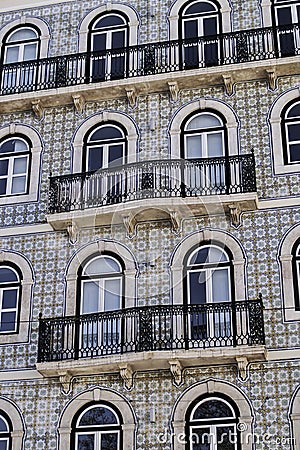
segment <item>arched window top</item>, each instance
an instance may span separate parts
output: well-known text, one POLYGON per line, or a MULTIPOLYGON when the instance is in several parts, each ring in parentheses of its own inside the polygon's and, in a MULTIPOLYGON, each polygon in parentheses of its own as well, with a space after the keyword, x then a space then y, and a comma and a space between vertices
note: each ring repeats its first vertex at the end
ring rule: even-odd
POLYGON ((5 433, 9 433, 11 431, 11 427, 10 422, 7 417, 6 417, 2 411, 0 411, 0 436, 1 438, 1 434, 5 433))
POLYGON ((24 139, 20 138, 13 137, 9 137, 0 143, 0 155, 3 154, 24 152, 29 151, 29 146, 27 142, 24 139))
POLYGON ((88 142, 101 141, 111 141, 117 139, 124 139, 125 135, 122 129, 116 125, 110 124, 105 124, 100 126, 95 129, 88 135, 87 140, 88 142))
POLYGON ((24 42, 22 41, 34 40, 39 39, 39 36, 36 30, 32 28, 27 27, 23 27, 17 29, 10 33, 6 40, 7 43, 24 42))
POLYGON ((8 283, 12 283, 19 282, 19 276, 16 270, 11 267, 7 266, 0 266, 0 285, 8 283))
POLYGON ((297 104, 293 103, 287 110, 285 116, 286 118, 299 119, 300 119, 300 102, 295 103, 297 104))
POLYGON ((106 405, 93 405, 86 409, 79 415, 76 426, 77 428, 84 427, 98 427, 112 425, 120 425, 120 421, 118 416, 114 410, 110 407, 106 405))
POLYGON ((217 12, 218 10, 215 4, 211 2, 207 1, 196 1, 191 4, 187 5, 183 10, 183 14, 184 16, 191 15, 196 15, 205 14, 213 12, 217 12))
POLYGON ((185 126, 185 130, 197 130, 206 129, 210 128, 223 127, 224 125, 220 117, 213 113, 206 112, 202 112, 191 117, 187 122, 185 126))
POLYGON ((116 27, 124 27, 128 24, 127 23, 124 17, 120 15, 116 14, 107 14, 95 21, 92 27, 92 30, 95 30, 104 29, 116 27))
POLYGON ((214 397, 212 398, 207 398, 202 400, 195 405, 191 412, 190 419, 192 421, 200 420, 204 421, 224 418, 229 419, 235 419, 236 417, 234 410, 230 404, 226 400, 214 397))
POLYGON ((120 263, 114 258, 110 256, 106 255, 101 255, 95 257, 89 261, 84 267, 83 272, 83 276, 90 276, 88 277, 107 274, 114 273, 118 273, 118 274, 122 273, 122 268, 120 263))
POLYGON ((210 245, 208 244, 194 250, 189 257, 187 262, 188 266, 200 265, 207 264, 217 264, 221 262, 230 262, 229 257, 225 250, 215 245, 210 245))

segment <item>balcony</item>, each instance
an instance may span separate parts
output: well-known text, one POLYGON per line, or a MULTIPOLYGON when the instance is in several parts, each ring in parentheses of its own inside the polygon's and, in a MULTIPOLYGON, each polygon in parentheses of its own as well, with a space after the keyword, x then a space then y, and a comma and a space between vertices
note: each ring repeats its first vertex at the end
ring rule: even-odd
MULTIPOLYGON (((175 85, 169 85, 171 96, 176 96, 176 89, 225 83, 227 90, 232 90, 232 83, 239 81, 269 78, 270 85, 274 87, 276 76, 299 73, 300 62, 296 56, 300 54, 299 40, 300 30, 298 24, 286 26, 246 30, 195 39, 159 42, 101 52, 72 54, 26 62, 2 65, 1 73, 0 102, 3 113, 12 109, 12 95, 14 101, 13 110, 33 107, 31 102, 41 100, 45 106, 54 106, 74 102, 77 108, 83 108, 78 96, 83 96, 84 101, 110 98, 123 97, 134 89, 137 94, 162 91, 167 90, 169 81, 174 81, 175 85), (75 94, 77 102, 72 98, 75 94)), ((134 101, 133 97, 128 94, 130 101, 134 101)))
POLYGON ((47 219, 55 230, 66 230, 72 221, 80 227, 106 225, 122 223, 132 229, 137 222, 147 220, 171 219, 174 227, 179 226, 180 216, 185 218, 218 213, 226 214, 237 208, 240 212, 257 208, 256 180, 255 175, 255 162, 253 153, 251 154, 193 160, 164 160, 140 162, 101 170, 93 173, 83 173, 51 177, 50 182, 50 199, 49 212, 47 219), (130 218, 131 224, 127 225, 130 218))
POLYGON ((85 373, 100 373, 106 371, 117 371, 124 364, 129 364, 132 370, 148 370, 168 368, 170 361, 178 361, 181 367, 198 365, 235 363, 242 358, 247 361, 265 359, 263 308, 261 296, 258 300, 192 305, 163 305, 131 308, 115 311, 110 311, 74 317, 51 318, 40 318, 38 360, 37 368, 45 376, 58 376, 67 371, 72 376, 85 373))

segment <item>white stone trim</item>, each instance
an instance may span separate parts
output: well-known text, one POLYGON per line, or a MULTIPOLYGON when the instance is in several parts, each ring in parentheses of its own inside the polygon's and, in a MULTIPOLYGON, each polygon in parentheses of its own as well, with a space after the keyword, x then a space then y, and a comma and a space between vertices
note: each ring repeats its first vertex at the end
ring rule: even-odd
POLYGON ((99 125, 105 122, 113 121, 123 126, 127 132, 127 163, 137 162, 138 148, 137 149, 138 141, 138 132, 134 122, 130 117, 123 113, 112 111, 103 111, 92 116, 85 120, 78 128, 73 137, 73 153, 72 172, 77 173, 82 171, 82 154, 84 146, 84 138, 86 134, 90 129, 98 124, 99 125))
POLYGON ((50 38, 50 31, 48 26, 45 21, 39 18, 24 16, 20 18, 12 21, 5 25, 0 29, 0 49, 4 43, 4 38, 7 33, 14 28, 18 26, 28 26, 33 25, 37 27, 40 31, 40 45, 39 58, 46 58, 48 55, 48 50, 50 38))
POLYGON ((292 443, 291 448, 293 448, 293 450, 300 450, 300 388, 298 387, 297 387, 292 397, 292 398, 289 409, 289 419, 291 426, 291 433, 292 443))
MULTIPOLYGON (((235 403, 239 410, 240 414, 238 422, 247 428, 244 432, 244 436, 252 435, 253 413, 249 401, 239 389, 233 385, 220 380, 210 379, 196 384, 187 389, 180 397, 176 403, 172 413, 171 421, 172 431, 174 433, 173 448, 175 450, 185 450, 186 447, 182 439, 176 439, 176 437, 185 436, 186 432, 185 425, 185 419, 188 408, 192 402, 201 396, 207 394, 225 394, 235 403)), ((242 450, 253 450, 251 439, 247 439, 242 437, 242 450)))
POLYGON ((300 173, 300 163, 296 164, 290 164, 288 165, 284 164, 283 148, 284 148, 283 138, 281 128, 281 116, 283 108, 291 101, 296 100, 300 100, 300 91, 298 86, 289 90, 280 95, 275 101, 272 106, 270 112, 269 116, 269 120, 271 131, 271 145, 273 158, 274 174, 283 174, 300 173))
POLYGON ((12 401, 5 398, 1 396, 0 399, 0 410, 4 411, 10 419, 12 424, 12 431, 11 435, 12 441, 12 450, 19 450, 23 449, 24 444, 23 440, 25 431, 24 422, 21 413, 17 407, 12 401))
MULTIPOLYGON (((173 4, 169 10, 168 16, 169 24, 169 34, 170 40, 175 40, 179 39, 179 11, 184 5, 188 3, 188 0, 176 0, 173 4)), ((231 26, 231 11, 232 9, 229 0, 215 0, 220 6, 220 11, 222 19, 222 33, 230 32, 232 27, 231 26)))
POLYGON ((246 299, 246 282, 245 267, 246 261, 241 247, 234 237, 227 233, 221 231, 209 229, 203 229, 202 231, 196 232, 188 236, 178 244, 172 255, 170 263, 171 277, 171 286, 173 293, 173 304, 182 304, 183 294, 183 280, 184 260, 188 252, 194 247, 206 241, 212 240, 218 242, 223 246, 225 246, 231 251, 233 258, 232 262, 234 283, 235 299, 237 301, 246 299))
POLYGON ((136 291, 137 263, 130 250, 125 247, 125 245, 112 240, 101 240, 88 244, 79 250, 72 258, 67 268, 66 277, 66 296, 65 315, 75 315, 76 303, 77 282, 78 276, 78 270, 87 258, 94 254, 104 254, 108 252, 112 253, 120 257, 125 266, 124 273, 124 281, 125 287, 124 291, 125 303, 126 308, 135 306, 136 301, 136 291))
POLYGON ((0 250, 0 263, 11 263, 16 265, 19 269, 22 275, 21 286, 21 295, 19 307, 19 327, 17 333, 5 334, 0 334, 0 345, 12 344, 24 342, 28 342, 28 337, 31 314, 31 302, 33 282, 33 272, 30 264, 24 256, 12 251, 0 250))
POLYGON ((271 27, 272 25, 271 6, 272 5, 270 0, 261 0, 260 5, 262 13, 262 26, 265 27, 271 27))
POLYGON ((59 423, 58 433, 59 437, 58 450, 63 450, 70 449, 70 442, 72 427, 72 423, 74 416, 78 410, 91 402, 97 401, 98 402, 105 401, 114 405, 121 414, 123 422, 122 426, 123 440, 123 450, 134 450, 136 447, 135 436, 136 422, 137 422, 132 409, 128 401, 124 397, 110 389, 99 388, 95 388, 84 392, 83 392, 69 402, 62 413, 59 423))
POLYGON ((86 52, 87 50, 89 27, 90 23, 98 16, 105 13, 116 12, 121 12, 128 17, 129 21, 128 25, 129 27, 129 38, 128 45, 131 46, 137 45, 138 41, 138 34, 139 20, 137 12, 131 7, 127 5, 121 3, 107 2, 106 4, 98 7, 94 9, 85 16, 81 22, 79 28, 79 52, 86 52))
POLYGON ((32 144, 30 148, 31 158, 31 164, 29 176, 29 189, 28 194, 20 195, 11 195, 4 197, 0 197, 0 206, 5 205, 13 204, 36 201, 38 197, 39 188, 40 172, 41 161, 42 143, 40 138, 37 132, 31 126, 15 123, 17 124, 11 123, 10 125, 0 128, 0 140, 6 137, 14 136, 12 135, 17 134, 26 136, 32 144))
POLYGON ((181 127, 184 120, 188 115, 210 109, 215 110, 216 113, 220 113, 226 118, 227 140, 228 150, 231 156, 239 153, 238 144, 238 124, 236 116, 230 106, 216 99, 207 99, 202 98, 200 99, 189 103, 180 108, 174 115, 170 123, 169 129, 170 141, 170 153, 172 158, 180 158, 181 138, 181 127))
POLYGON ((281 242, 279 249, 279 259, 281 271, 281 280, 283 300, 284 312, 285 320, 289 321, 293 321, 300 320, 300 311, 295 311, 295 296, 293 275, 292 262, 292 250, 294 245, 300 236, 300 225, 298 224, 293 227, 286 232, 281 242))

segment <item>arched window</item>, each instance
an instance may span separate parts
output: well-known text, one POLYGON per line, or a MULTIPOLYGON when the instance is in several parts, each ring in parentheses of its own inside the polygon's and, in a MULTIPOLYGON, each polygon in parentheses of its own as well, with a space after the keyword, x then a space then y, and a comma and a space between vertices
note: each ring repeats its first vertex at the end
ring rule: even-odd
POLYGON ((109 314, 110 312, 120 310, 123 305, 123 268, 120 262, 116 257, 104 254, 95 256, 88 260, 83 266, 80 276, 80 316, 88 315, 90 317, 83 317, 80 335, 80 340, 79 344, 82 354, 92 356, 120 351, 121 342, 121 318, 120 314, 109 314), (104 313, 100 315, 96 313, 104 313))
POLYGON ((90 75, 93 82, 120 78, 124 77, 126 68, 126 48, 128 45, 128 19, 120 13, 115 12, 111 12, 95 19, 90 25, 89 38, 89 46, 91 53, 91 70, 90 75))
POLYGON ((226 166, 224 157, 227 153, 226 139, 224 119, 215 113, 210 111, 205 111, 193 115, 184 121, 182 130, 183 138, 183 158, 189 160, 193 160, 194 163, 186 166, 185 182, 186 190, 188 195, 200 194, 204 195, 208 193, 213 194, 224 193, 226 190, 226 183, 229 173, 226 173, 226 166), (214 163, 204 160, 209 158, 215 158, 214 163))
POLYGON ((291 164, 300 163, 300 102, 293 103, 289 105, 283 110, 282 119, 282 131, 284 138, 284 145, 285 149, 284 156, 284 160, 285 164, 291 164))
POLYGON ((4 64, 2 84, 3 93, 23 92, 33 89, 35 82, 35 76, 37 72, 37 67, 34 61, 39 58, 40 37, 38 31, 34 28, 29 26, 25 26, 11 31, 4 40, 4 49, 3 60, 4 64), (16 63, 27 62, 29 61, 33 62, 31 64, 22 65, 22 67, 16 66, 5 66, 16 63))
POLYGON ((221 449, 232 450, 236 450, 240 448, 239 443, 237 426, 239 414, 236 406, 230 400, 225 397, 211 395, 197 400, 192 404, 188 410, 186 419, 188 440, 188 450, 216 450, 221 449))
POLYGON ((231 303, 232 299, 231 264, 231 258, 227 250, 212 242, 208 242, 196 248, 189 253, 186 262, 185 270, 186 288, 186 298, 188 305, 191 305, 190 324, 190 338, 198 340, 228 338, 232 336, 231 303))
POLYGON ((295 244, 294 244, 292 252, 292 263, 293 279, 294 289, 295 305, 295 309, 300 312, 300 240, 299 238, 295 244))
POLYGON ((184 42, 183 47, 183 69, 203 67, 218 64, 220 57, 220 48, 218 34, 222 33, 220 10, 219 6, 215 2, 208 0, 203 1, 194 1, 189 3, 182 8, 180 13, 181 35, 184 42))
POLYGON ((112 450, 121 450, 121 443, 122 436, 121 427, 121 415, 111 404, 105 403, 97 403, 87 406, 75 416, 73 423, 73 438, 75 442, 75 446, 76 450, 103 450, 107 449, 112 450))
POLYGON ((11 450, 11 443, 12 445, 11 439, 11 435, 12 427, 10 419, 8 418, 4 412, 0 411, 0 449, 3 450, 11 450))
POLYGON ((277 28, 278 51, 280 56, 293 56, 300 47, 300 38, 299 27, 298 25, 300 21, 300 1, 273 0, 272 6, 273 12, 273 20, 277 28))
POLYGON ((4 139, 0 144, 0 196, 14 195, 19 194, 25 194, 28 192, 30 160, 30 148, 28 142, 22 137, 10 137, 4 139))
POLYGON ((17 332, 18 326, 18 314, 19 304, 21 285, 21 279, 19 274, 17 270, 12 266, 3 264, 0 267, 0 333, 12 333, 17 332))

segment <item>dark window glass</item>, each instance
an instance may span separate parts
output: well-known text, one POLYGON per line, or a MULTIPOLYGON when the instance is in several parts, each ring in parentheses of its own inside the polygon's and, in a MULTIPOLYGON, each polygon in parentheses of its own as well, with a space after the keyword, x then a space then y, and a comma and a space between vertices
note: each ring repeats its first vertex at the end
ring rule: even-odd
POLYGON ((95 34, 93 37, 93 51, 97 52, 98 51, 102 51, 106 50, 106 34, 95 34))
POLYGON ((203 402, 195 411, 192 419, 194 420, 213 418, 219 418, 232 417, 232 412, 228 405, 225 402, 217 400, 208 400, 210 401, 203 402))
POLYGON ((290 145, 290 161, 292 162, 296 162, 300 161, 300 144, 292 144, 294 145, 290 145))
POLYGON ((0 432, 5 432, 9 431, 6 423, 0 415, 0 432))
POLYGON ((78 438, 78 450, 95 450, 94 444, 95 436, 93 435, 79 435, 78 438))
POLYGON ((299 141, 300 139, 300 124, 295 124, 293 125, 288 125, 288 139, 291 141, 299 141))
POLYGON ((212 4, 204 2, 197 2, 186 9, 185 14, 185 15, 194 14, 199 14, 208 12, 212 12, 216 11, 216 9, 212 4))
POLYGON ((17 303, 18 291, 17 289, 8 289, 3 292, 2 308, 4 309, 15 308, 17 307, 17 303))
POLYGON ((4 268, 0 268, 0 283, 17 282, 18 280, 18 278, 13 270, 9 269, 10 268, 2 267, 4 268))
POLYGON ((6 194, 7 184, 7 180, 5 179, 0 179, 0 195, 2 195, 6 194))
POLYGON ((193 38, 197 38, 198 36, 198 24, 196 20, 190 20, 184 22, 184 35, 186 39, 193 38))
POLYGON ((109 28, 113 26, 123 26, 125 25, 124 21, 121 17, 112 15, 109 15, 102 18, 96 23, 94 27, 95 29, 104 28, 109 28))
POLYGON ((118 448, 117 446, 118 442, 118 435, 115 433, 107 433, 102 435, 101 444, 101 450, 114 450, 118 448))
POLYGON ((190 303, 193 304, 205 304, 206 302, 206 283, 204 283, 202 279, 200 279, 204 276, 204 272, 203 271, 202 277, 200 272, 190 272, 190 286, 189 284, 190 292, 190 303))
POLYGON ((96 408, 92 408, 85 413, 82 417, 80 421, 79 426, 104 425, 111 424, 117 424, 117 420, 115 415, 110 409, 102 407, 94 407, 96 408))
POLYGON ((8 173, 8 166, 9 160, 7 159, 2 159, 4 160, 0 160, 0 176, 3 175, 7 175, 8 173))
POLYGON ((91 141, 97 141, 110 140, 118 138, 123 138, 123 136, 121 132, 118 128, 109 126, 105 126, 98 129, 93 133, 89 139, 91 141))
POLYGON ((88 171, 95 171, 101 169, 103 165, 103 147, 93 147, 89 149, 88 169, 88 171))
POLYGON ((117 31, 112 34, 112 49, 124 48, 125 46, 125 32, 123 31, 117 31))
POLYGON ((288 117, 290 118, 291 117, 300 117, 300 103, 298 103, 290 109, 288 113, 288 117))
POLYGON ((16 314, 17 313, 11 312, 3 312, 1 315, 1 322, 0 331, 2 332, 13 331, 15 330, 16 314))
POLYGON ((213 18, 208 18, 203 21, 204 31, 204 35, 206 36, 213 35, 217 35, 217 20, 214 16, 213 18))
POLYGON ((291 9, 288 7, 284 8, 278 8, 277 12, 278 16, 278 25, 281 26, 288 25, 292 23, 291 9))
POLYGON ((108 162, 111 167, 115 162, 115 165, 119 165, 122 164, 123 154, 123 146, 121 145, 112 145, 109 147, 108 162))

